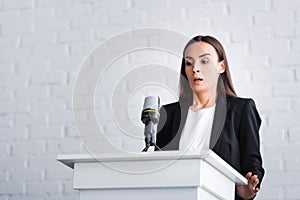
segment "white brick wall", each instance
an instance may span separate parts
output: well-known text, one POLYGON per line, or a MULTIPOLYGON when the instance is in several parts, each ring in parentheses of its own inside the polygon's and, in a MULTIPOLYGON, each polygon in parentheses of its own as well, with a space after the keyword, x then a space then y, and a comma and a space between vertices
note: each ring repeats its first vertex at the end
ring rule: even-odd
MULTIPOLYGON (((257 0, 253 1, 231 0, 163 0, 159 1, 133 0, 115 1, 105 0, 101 1, 93 0, 0 0, 0 200, 65 199, 79 199, 78 191, 72 190, 72 171, 55 160, 58 153, 85 153, 74 128, 71 109, 73 85, 81 63, 88 53, 102 41, 121 32, 141 27, 158 27, 171 29, 189 36, 200 34, 210 34, 217 37, 224 45, 227 51, 234 82, 239 95, 255 99, 263 120, 261 132, 262 150, 266 175, 257 199, 270 200, 300 200, 300 153, 300 92, 300 0, 257 0)), ((129 150, 140 149, 139 144, 132 140, 133 147, 123 138, 112 138, 129 150)), ((109 98, 99 97, 98 107, 110 106, 109 98)), ((138 59, 137 54, 135 59, 129 61, 129 65, 143 62, 143 57, 138 59)), ((154 57, 156 63, 168 65, 168 58, 159 63, 159 57, 154 57)), ((168 102, 172 98, 163 98, 162 103, 168 102)), ((83 115, 81 120, 86 120, 87 116, 83 115)), ((110 93, 108 87, 105 92, 110 93)), ((179 64, 174 68, 179 69, 179 64)))

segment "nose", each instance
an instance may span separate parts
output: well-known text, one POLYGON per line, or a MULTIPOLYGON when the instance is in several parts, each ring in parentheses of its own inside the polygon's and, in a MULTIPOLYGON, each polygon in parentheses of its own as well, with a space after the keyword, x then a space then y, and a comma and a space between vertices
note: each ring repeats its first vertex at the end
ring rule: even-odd
POLYGON ((193 68, 193 73, 197 73, 195 72, 199 73, 200 71, 199 67, 198 67, 194 65, 193 68))

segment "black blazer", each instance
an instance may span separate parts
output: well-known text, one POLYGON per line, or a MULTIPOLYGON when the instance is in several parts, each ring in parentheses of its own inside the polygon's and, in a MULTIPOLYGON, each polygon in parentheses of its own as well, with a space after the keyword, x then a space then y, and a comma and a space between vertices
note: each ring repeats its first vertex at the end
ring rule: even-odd
MULTIPOLYGON (((259 129, 261 124, 261 120, 256 108, 254 101, 252 99, 248 99, 236 97, 223 97, 219 96, 217 101, 216 106, 210 142, 210 149, 211 149, 240 173, 245 176, 249 171, 257 175, 261 183, 264 174, 264 170, 262 166, 262 160, 260 150, 259 129)), ((160 110, 160 119, 158 124, 157 145, 164 150, 178 150, 181 134, 186 120, 189 104, 182 100, 181 101, 162 106, 160 110)), ((236 194, 236 199, 241 199, 237 196, 236 194)))

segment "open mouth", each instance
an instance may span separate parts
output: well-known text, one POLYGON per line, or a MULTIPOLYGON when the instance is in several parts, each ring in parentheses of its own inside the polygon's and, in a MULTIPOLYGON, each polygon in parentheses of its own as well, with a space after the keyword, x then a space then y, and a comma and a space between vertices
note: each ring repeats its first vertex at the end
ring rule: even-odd
POLYGON ((194 78, 194 81, 203 81, 203 79, 201 78, 194 78))

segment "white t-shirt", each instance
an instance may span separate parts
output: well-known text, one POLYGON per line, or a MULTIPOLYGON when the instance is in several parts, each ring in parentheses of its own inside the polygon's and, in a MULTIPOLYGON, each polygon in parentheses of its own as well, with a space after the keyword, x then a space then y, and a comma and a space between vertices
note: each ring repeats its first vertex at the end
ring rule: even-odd
POLYGON ((215 109, 215 104, 214 106, 207 108, 202 109, 196 112, 195 112, 190 109, 188 111, 186 122, 181 135, 179 146, 179 150, 184 150, 201 152, 202 149, 208 149, 209 145, 212 127, 215 109))

